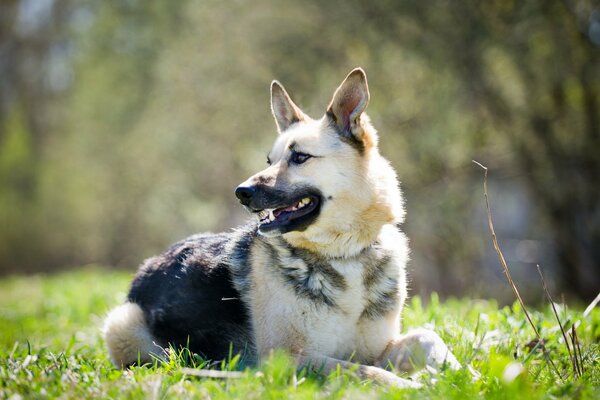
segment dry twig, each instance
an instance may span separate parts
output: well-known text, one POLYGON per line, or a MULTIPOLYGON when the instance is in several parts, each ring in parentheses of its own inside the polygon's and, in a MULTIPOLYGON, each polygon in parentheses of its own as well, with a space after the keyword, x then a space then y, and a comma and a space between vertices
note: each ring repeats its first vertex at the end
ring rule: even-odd
POLYGON ((561 322, 559 316, 552 298, 548 289, 539 265, 538 263, 537 268, 543 287, 544 291, 549 302, 551 306, 556 319, 558 323, 566 345, 568 353, 572 363, 573 371, 574 376, 581 376, 581 371, 578 364, 577 356, 575 353, 575 349, 571 353, 571 348, 569 345, 569 341, 568 339, 562 323, 561 322))
POLYGON ((483 184, 484 188, 484 195, 486 203, 488 225, 492 238, 493 245, 502 266, 505 275, 515 295, 518 300, 525 315, 530 325, 534 331, 540 344, 544 355, 549 364, 551 365, 558 377, 562 379, 562 376, 554 363, 549 356, 548 351, 545 345, 544 340, 541 336, 535 325, 532 321, 528 311, 511 276, 509 269, 503 254, 499 246, 496 235, 492 219, 490 204, 487 188, 487 178, 488 168, 473 159, 472 162, 473 162, 484 170, 484 180, 483 184))
POLYGON ((583 358, 581 352, 581 348, 580 343, 578 338, 575 324, 573 324, 571 328, 571 332, 570 334, 572 342, 573 349, 574 355, 578 370, 580 377, 584 371, 583 362, 583 358))

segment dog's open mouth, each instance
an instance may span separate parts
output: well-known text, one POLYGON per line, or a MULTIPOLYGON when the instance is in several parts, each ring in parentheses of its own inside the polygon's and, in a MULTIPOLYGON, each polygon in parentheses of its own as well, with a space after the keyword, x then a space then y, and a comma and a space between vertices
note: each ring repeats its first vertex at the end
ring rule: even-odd
POLYGON ((260 220, 259 231, 266 232, 278 228, 287 228, 283 231, 299 230, 307 226, 317 215, 319 210, 320 202, 319 198, 315 196, 306 196, 294 202, 290 205, 284 207, 272 209, 265 209, 258 212, 258 216, 260 220))

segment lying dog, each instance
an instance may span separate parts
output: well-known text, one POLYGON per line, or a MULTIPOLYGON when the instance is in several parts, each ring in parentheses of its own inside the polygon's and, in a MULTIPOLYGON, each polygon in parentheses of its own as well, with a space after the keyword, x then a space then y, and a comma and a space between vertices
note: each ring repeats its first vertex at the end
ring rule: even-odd
POLYGON ((437 368, 445 363, 453 369, 460 365, 436 333, 422 329, 400 336, 401 311, 406 298, 406 265, 409 253, 406 236, 397 228, 404 218, 403 200, 395 172, 378 151, 378 137, 365 112, 369 99, 366 74, 359 68, 352 71, 335 92, 324 116, 316 121, 302 112, 279 83, 274 81, 271 87, 271 103, 279 134, 268 157, 268 167, 241 184, 234 192, 240 201, 255 217, 253 222, 231 233, 194 235, 174 245, 164 253, 148 260, 142 265, 132 284, 127 303, 113 310, 106 319, 104 331, 111 359, 119 367, 164 356, 165 346, 185 347, 212 360, 224 359, 230 352, 241 353, 247 362, 257 362, 274 348, 290 351, 300 365, 318 367, 326 374, 340 365, 346 368, 358 362, 357 372, 362 378, 412 388, 419 385, 384 369, 393 365, 397 371, 409 372, 426 365, 437 368))

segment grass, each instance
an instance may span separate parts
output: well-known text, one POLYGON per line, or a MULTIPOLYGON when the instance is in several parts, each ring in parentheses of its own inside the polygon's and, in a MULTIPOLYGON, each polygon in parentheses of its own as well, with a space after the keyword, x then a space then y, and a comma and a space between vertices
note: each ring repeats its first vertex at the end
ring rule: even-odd
POLYGON ((228 362, 211 367, 226 371, 241 371, 226 379, 199 377, 194 375, 194 369, 207 367, 207 362, 188 352, 175 353, 168 362, 121 371, 114 369, 108 359, 99 330, 103 316, 110 308, 123 301, 132 274, 95 268, 48 276, 17 277, 0 280, 0 399, 37 398, 121 398, 144 399, 167 398, 242 398, 246 399, 281 398, 425 398, 442 399, 489 398, 493 399, 600 398, 600 307, 583 319, 581 310, 559 307, 558 312, 564 325, 568 327, 577 320, 581 320, 578 330, 584 370, 580 377, 574 377, 572 364, 559 327, 549 306, 529 310, 533 322, 545 341, 547 349, 561 376, 551 369, 535 341, 535 336, 518 303, 501 309, 493 300, 454 299, 441 303, 435 294, 425 301, 417 297, 410 299, 404 313, 405 329, 424 326, 436 330, 449 345, 461 363, 470 365, 482 375, 476 380, 467 369, 459 371, 443 371, 422 389, 401 390, 359 381, 351 372, 338 371, 327 377, 296 370, 287 355, 275 352, 261 367, 241 369, 234 356, 228 362))

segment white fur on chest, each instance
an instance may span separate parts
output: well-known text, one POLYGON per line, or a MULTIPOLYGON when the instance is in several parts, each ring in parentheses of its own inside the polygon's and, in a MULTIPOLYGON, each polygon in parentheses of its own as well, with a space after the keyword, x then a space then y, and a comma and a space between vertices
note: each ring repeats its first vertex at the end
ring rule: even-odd
POLYGON ((364 288, 362 276, 362 265, 356 261, 332 262, 331 266, 343 275, 347 286, 345 290, 336 292, 335 301, 337 307, 315 307, 314 302, 306 299, 296 299, 298 313, 297 316, 302 323, 307 340, 305 347, 306 350, 328 355, 332 357, 343 359, 350 357, 357 347, 358 322, 365 305, 364 288))
MULTIPOLYGON (((292 351, 321 354, 340 359, 349 359, 353 354, 356 361, 365 361, 375 359, 383 350, 387 342, 399 333, 400 310, 405 296, 404 268, 406 260, 406 249, 404 241, 393 241, 394 247, 387 246, 389 240, 382 240, 382 244, 391 252, 392 256, 385 270, 386 280, 381 280, 381 288, 386 288, 387 277, 392 277, 398 279, 398 301, 391 311, 384 316, 366 319, 363 313, 373 295, 373 287, 369 290, 365 285, 365 267, 359 258, 329 260, 329 265, 344 278, 344 289, 332 287, 328 280, 317 275, 307 281, 308 285, 320 288, 331 295, 335 305, 331 306, 316 302, 310 298, 299 296, 297 291, 267 266, 263 268, 256 265, 254 294, 251 308, 258 352, 263 355, 273 348, 285 348, 292 351)), ((398 237, 394 231, 394 237, 398 237)))

